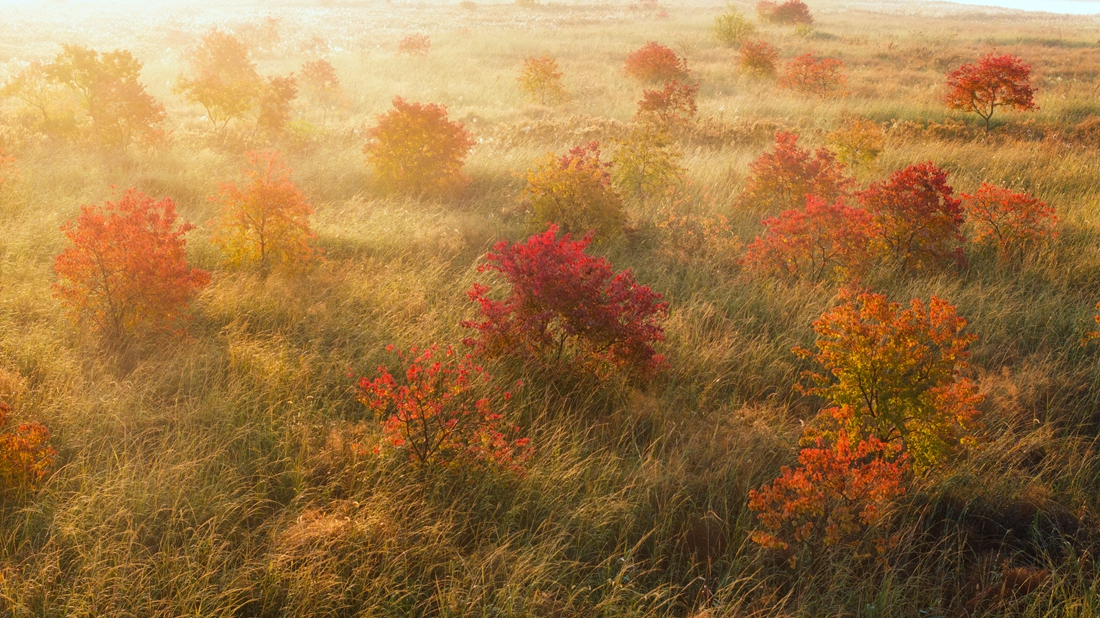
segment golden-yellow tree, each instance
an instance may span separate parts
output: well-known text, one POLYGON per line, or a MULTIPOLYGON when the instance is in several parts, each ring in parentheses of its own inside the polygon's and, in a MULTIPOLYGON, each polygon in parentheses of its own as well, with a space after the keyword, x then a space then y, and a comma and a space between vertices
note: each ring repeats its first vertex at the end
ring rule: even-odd
POLYGON ((205 34, 198 45, 185 56, 192 77, 180 77, 175 89, 188 100, 203 106, 209 119, 216 129, 224 131, 230 121, 243 117, 251 111, 264 92, 264 81, 257 72, 255 65, 250 59, 247 45, 235 35, 215 28, 205 34))

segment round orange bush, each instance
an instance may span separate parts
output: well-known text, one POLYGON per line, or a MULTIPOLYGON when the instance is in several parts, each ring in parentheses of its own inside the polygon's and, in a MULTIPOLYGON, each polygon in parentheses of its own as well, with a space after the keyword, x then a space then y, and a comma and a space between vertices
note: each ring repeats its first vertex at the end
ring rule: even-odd
POLYGON ((640 81, 651 83, 668 82, 674 80, 685 81, 688 77, 688 72, 686 60, 669 47, 650 41, 644 46, 628 55, 625 64, 624 70, 627 75, 640 81))

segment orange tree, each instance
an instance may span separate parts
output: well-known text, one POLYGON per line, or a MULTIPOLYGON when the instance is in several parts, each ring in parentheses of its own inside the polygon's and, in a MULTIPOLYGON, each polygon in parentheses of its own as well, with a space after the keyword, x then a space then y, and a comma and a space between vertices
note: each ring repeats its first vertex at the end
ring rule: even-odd
POLYGON ((310 228, 309 217, 314 212, 305 197, 290 179, 291 169, 284 164, 278 152, 262 151, 246 153, 249 165, 243 171, 249 182, 243 189, 232 182, 220 185, 220 200, 223 205, 222 218, 216 225, 214 241, 226 254, 228 262, 233 265, 256 263, 263 269, 276 265, 288 268, 296 268, 308 263, 317 252, 310 244, 315 238, 310 228))
POLYGON ((522 91, 533 101, 546 105, 555 104, 565 101, 568 97, 562 82, 563 74, 554 58, 545 55, 537 57, 531 57, 524 60, 523 68, 517 80, 522 91))
POLYGON ((953 196, 953 189, 946 181, 947 172, 926 161, 895 172, 885 181, 874 183, 856 195, 858 201, 873 217, 883 251, 899 265, 906 270, 924 270, 953 264, 961 267, 967 263, 960 243, 964 240, 960 230, 964 218, 961 202, 953 196))
POLYGON ((62 45, 63 51, 45 69, 46 73, 55 80, 70 87, 78 94, 91 122, 96 139, 105 145, 127 146, 136 134, 150 134, 165 116, 164 107, 145 91, 144 87, 138 80, 143 65, 125 49, 102 53, 77 45, 62 45))
POLYGON ((776 48, 762 38, 755 40, 746 40, 739 49, 739 65, 742 70, 755 75, 773 77, 776 73, 779 54, 776 48))
POLYGON ((1054 229, 1057 222, 1054 208, 1028 194, 990 185, 983 182, 974 194, 962 194, 961 198, 971 232, 971 239, 975 244, 994 247, 1001 262, 1012 259, 1055 237, 1056 233, 1054 229))
POLYGON ((56 457, 56 451, 49 444, 51 433, 45 425, 34 422, 22 423, 11 428, 11 408, 6 402, 0 402, 0 495, 16 494, 27 490, 37 485, 52 468, 56 457))
POLYGON ((647 286, 638 285, 629 269, 616 273, 606 259, 585 254, 590 237, 575 241, 567 233, 558 239, 556 226, 551 226, 546 232, 534 235, 520 243, 499 242, 486 257, 486 262, 478 267, 479 272, 495 272, 504 277, 510 287, 507 295, 500 300, 490 297, 490 287, 476 283, 467 294, 479 307, 479 319, 462 322, 462 326, 475 330, 477 335, 464 340, 479 355, 489 357, 508 356, 519 357, 542 367, 585 371, 604 378, 614 369, 624 370, 637 377, 652 376, 664 367, 664 357, 656 352, 654 344, 664 340, 662 323, 668 312, 668 304, 647 286))
POLYGON ((370 139, 364 148, 368 161, 374 169, 375 179, 381 189, 391 192, 418 195, 443 195, 463 190, 470 181, 461 170, 465 159, 475 141, 460 122, 449 121, 445 107, 435 104, 411 103, 400 97, 395 97, 392 103, 394 109, 379 116, 376 125, 369 130, 370 139))
POLYGON ((801 207, 810 193, 828 202, 835 202, 847 196, 855 183, 846 173, 845 167, 837 161, 834 154, 826 148, 820 148, 813 153, 798 146, 798 135, 779 130, 775 136, 775 145, 772 151, 763 154, 749 164, 750 175, 740 198, 740 204, 745 207, 767 210, 793 209, 801 207))
POLYGON ((264 82, 257 72, 255 65, 250 59, 247 45, 233 34, 214 29, 204 34, 198 46, 185 55, 192 77, 188 78, 180 77, 175 88, 188 100, 203 106, 209 119, 216 129, 224 130, 230 121, 246 116, 254 107, 264 91, 264 82))
POLYGON ((346 105, 347 99, 336 74, 334 66, 325 59, 303 63, 300 73, 300 81, 303 89, 307 95, 322 111, 322 127, 326 124, 328 115, 346 105))
POLYGON ((782 278, 818 280, 829 279, 844 281, 857 278, 869 267, 872 254, 870 246, 873 235, 871 216, 861 209, 849 207, 840 202, 830 205, 813 195, 807 196, 805 209, 784 211, 777 217, 770 217, 763 220, 766 231, 749 245, 741 263, 751 273, 782 278))
POLYGON ((198 291, 211 281, 209 273, 189 266, 186 257, 184 235, 194 227, 187 223, 178 224, 174 203, 169 197, 157 202, 135 189, 129 189, 118 201, 82 207, 80 216, 62 228, 71 245, 56 256, 54 267, 59 279, 54 286, 55 294, 67 307, 74 320, 87 323, 109 339, 116 342, 145 331, 164 331, 176 326, 187 314, 187 307, 198 291))
POLYGON ((551 154, 527 173, 527 185, 521 196, 531 212, 531 226, 540 229, 554 223, 567 233, 584 234, 592 230, 595 237, 602 239, 612 236, 621 230, 626 218, 621 197, 612 185, 609 170, 611 164, 600 160, 601 154, 598 142, 593 141, 573 148, 560 157, 551 154))
POLYGON ((298 94, 297 82, 293 75, 285 77, 269 77, 257 101, 258 110, 257 127, 269 136, 276 137, 284 132, 292 114, 291 104, 298 94))
POLYGON ((675 80, 666 83, 661 91, 655 90, 643 89, 643 98, 639 101, 634 121, 643 122, 651 122, 667 127, 690 124, 697 111, 696 97, 699 89, 699 84, 688 85, 675 80))
POLYGON ((1034 91, 1030 83, 1030 66, 1017 56, 988 54, 975 64, 966 64, 948 74, 944 102, 949 108, 978 114, 985 122, 986 130, 990 129, 990 121, 997 107, 1026 111, 1038 109, 1033 100, 1034 91))
POLYGON ((451 347, 441 350, 437 345, 423 350, 412 349, 407 353, 397 352, 403 368, 395 377, 387 366, 378 366, 379 376, 373 379, 361 378, 359 382, 359 401, 381 418, 384 447, 407 453, 408 459, 422 468, 441 467, 493 468, 520 471, 530 452, 529 439, 518 436, 518 427, 507 424, 498 409, 502 400, 510 400, 510 393, 505 393, 495 402, 490 396, 491 375, 469 356, 459 357, 451 347))
POLYGON ((783 73, 778 82, 778 87, 792 90, 804 94, 814 95, 824 99, 831 96, 842 96, 845 92, 844 88, 848 80, 843 72, 844 66, 842 61, 831 58, 819 58, 811 52, 792 59, 786 65, 783 73))
POLYGON ((630 53, 627 57, 624 68, 626 75, 642 82, 655 83, 667 82, 673 80, 685 81, 688 77, 687 61, 669 47, 650 41, 641 48, 630 53))

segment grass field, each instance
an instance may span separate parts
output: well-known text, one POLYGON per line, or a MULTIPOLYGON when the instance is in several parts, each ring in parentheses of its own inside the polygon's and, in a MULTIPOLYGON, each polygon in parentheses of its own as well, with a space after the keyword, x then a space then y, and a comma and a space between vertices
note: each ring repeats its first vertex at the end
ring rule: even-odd
POLYGON ((649 8, 616 3, 474 6, 324 1, 156 6, 62 2, 5 9, 0 20, 0 79, 31 60, 51 60, 63 43, 131 50, 145 65, 141 80, 167 110, 165 143, 107 152, 79 141, 48 140, 23 126, 15 99, 0 102, 0 148, 17 157, 20 175, 0 201, 0 396, 23 418, 48 424, 58 456, 54 470, 33 493, 0 502, 0 610, 10 616, 852 616, 1100 616, 1100 453, 1100 343, 1082 344, 1100 299, 1100 141, 1081 124, 1100 115, 1100 20, 938 4, 812 2, 813 31, 757 24, 784 60, 811 51, 843 60, 851 94, 826 101, 777 90, 774 81, 739 74, 735 50, 717 44, 709 29, 725 4, 677 2, 649 8), (394 359, 385 346, 459 345, 475 309, 465 298, 483 254, 499 239, 521 240, 529 229, 518 202, 525 170, 546 153, 622 135, 642 90, 621 71, 626 54, 652 39, 682 52, 700 86, 698 123, 678 136, 694 197, 682 211, 725 216, 742 244, 761 233, 764 213, 736 207, 751 159, 770 148, 775 129, 789 129, 816 148, 844 115, 861 115, 887 127, 886 149, 872 165, 852 170, 862 184, 926 159, 946 168, 955 191, 972 192, 984 181, 1028 191, 1058 210, 1058 241, 1013 269, 974 251, 968 269, 920 276, 874 269, 864 283, 900 302, 937 295, 952 301, 975 335, 971 375, 986 396, 978 445, 947 468, 915 478, 886 525, 903 540, 879 561, 836 558, 794 568, 752 542, 748 493, 796 461, 801 426, 822 404, 792 390, 810 364, 790 350, 814 345, 812 322, 834 303, 837 287, 753 279, 728 262, 683 259, 666 251, 656 206, 629 202, 631 232, 594 248, 669 300, 665 375, 647 384, 559 378, 510 362, 491 367, 505 381, 525 380, 510 409, 535 449, 524 475, 421 473, 397 457, 352 456, 345 444, 357 432, 376 432, 373 416, 356 400, 355 381, 394 359), (67 245, 60 225, 111 196, 112 185, 174 198, 182 217, 199 227, 188 236, 188 256, 214 279, 195 301, 189 335, 114 349, 68 317, 52 293, 53 257, 67 245), (313 128, 268 144, 215 139, 201 108, 173 92, 185 49, 213 25, 243 31, 268 16, 279 17, 279 42, 253 55, 261 75, 285 75, 315 57, 332 61, 351 104, 320 127, 319 111, 301 103, 294 113, 313 128), (291 274, 226 269, 208 236, 219 182, 238 179, 245 148, 281 149, 315 210, 312 222, 327 260, 312 270, 291 274), (446 105, 478 141, 465 165, 473 183, 463 195, 447 200, 388 198, 374 192, 362 151, 369 128, 395 97, 446 105), (997 114, 989 134, 979 118, 948 111, 941 103, 944 74, 991 51, 1017 54, 1033 64, 1037 112, 997 114), (557 108, 527 103, 515 82, 524 57, 556 56, 572 99, 557 108), (431 37, 427 56, 398 55, 397 40, 416 31, 431 37), (1045 574, 1041 585, 1021 591, 1010 586, 1013 569, 1045 574), (976 609, 967 603, 983 593, 990 601, 976 609))

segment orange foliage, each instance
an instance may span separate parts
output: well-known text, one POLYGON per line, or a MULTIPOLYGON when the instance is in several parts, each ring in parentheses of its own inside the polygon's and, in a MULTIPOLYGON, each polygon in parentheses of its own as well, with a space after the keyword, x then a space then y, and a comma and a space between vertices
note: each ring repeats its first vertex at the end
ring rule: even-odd
POLYGON ((213 241, 225 252, 229 264, 238 265, 255 262, 265 269, 275 265, 291 268, 299 267, 312 260, 318 251, 309 245, 315 238, 310 227, 309 218, 314 211, 290 178, 291 169, 284 164, 278 152, 263 151, 246 153, 249 164, 243 171, 250 183, 242 189, 233 183, 220 184, 223 213, 213 241))
POLYGON ((961 442, 979 414, 976 406, 982 399, 975 384, 961 375, 967 368, 968 346, 977 336, 962 333, 967 323, 947 301, 933 296, 928 306, 915 298, 905 310, 882 294, 844 292, 840 296, 841 303, 814 322, 818 352, 795 349, 800 356, 811 358, 823 367, 821 373, 806 372, 816 385, 805 392, 824 397, 832 406, 823 413, 839 423, 853 441, 871 436, 888 443, 898 443, 920 469, 938 464, 961 442))
POLYGON ((800 0, 788 0, 781 4, 768 0, 762 0, 756 4, 756 11, 761 21, 772 23, 793 25, 804 24, 811 24, 813 19, 806 4, 800 0))
POLYGON ((824 279, 849 280, 857 278, 869 267, 872 255, 870 246, 873 235, 871 217, 861 209, 849 207, 840 202, 830 205, 820 198, 811 195, 806 198, 805 210, 786 210, 778 216, 764 219, 765 233, 754 240, 748 247, 742 263, 748 271, 761 275, 792 279, 808 279, 814 281, 824 279))
POLYGON ((988 54, 976 64, 966 64, 948 75, 944 102, 949 108, 976 113, 985 121, 986 129, 990 129, 990 120, 997 106, 1022 111, 1038 109, 1033 100, 1033 89, 1030 84, 1030 66, 1020 58, 1009 54, 1001 55, 988 54))
POLYGON ((143 331, 161 331, 169 329, 186 317, 187 306, 201 288, 210 282, 210 273, 189 267, 186 259, 184 235, 194 227, 186 222, 178 225, 174 202, 169 197, 157 202, 135 189, 130 189, 116 202, 105 202, 103 206, 82 206, 80 218, 61 227, 71 245, 55 257, 54 268, 60 280, 54 284, 55 293, 67 307, 75 321, 86 321, 106 337, 116 342, 143 331))
POLYGON ((762 39, 756 40, 746 40, 741 46, 739 52, 739 64, 741 69, 752 74, 763 76, 775 76, 779 57, 779 51, 768 42, 762 39))
POLYGON ((976 244, 995 247, 999 259, 1004 262, 1016 257, 1056 236, 1055 227, 1057 220, 1054 208, 1026 193, 1017 193, 1007 189, 993 186, 983 182, 975 194, 962 194, 961 198, 971 230, 971 240, 976 244))
POLYGON ((56 452, 49 444, 51 435, 47 427, 39 423, 24 423, 9 428, 11 408, 6 402, 0 402, 0 427, 3 431, 0 435, 0 494, 17 493, 32 488, 49 472, 55 462, 56 452))
POLYGON ((544 55, 539 57, 532 57, 525 59, 522 71, 517 79, 523 92, 527 94, 530 99, 541 104, 555 104, 566 100, 568 96, 562 83, 563 74, 559 69, 557 61, 549 56, 544 55))
POLYGON ((176 90, 189 100, 204 106, 208 118, 216 128, 224 129, 231 120, 242 117, 251 111, 264 90, 264 81, 258 74, 254 63, 250 60, 246 44, 234 35, 214 28, 205 34, 196 48, 188 52, 186 56, 193 77, 189 79, 180 77, 176 90))
POLYGON ((766 210, 794 209, 803 206, 807 195, 814 195, 829 203, 837 201, 847 196, 854 184, 854 180, 847 175, 844 167, 828 149, 820 148, 813 153, 797 146, 798 135, 779 130, 774 137, 776 141, 773 151, 761 155, 749 164, 750 174, 739 202, 744 207, 766 210))
POLYGON ((431 48, 431 42, 427 35, 418 33, 414 33, 406 36, 399 41, 398 46, 398 52, 409 55, 425 55, 429 53, 431 48))
POLYGON ((277 136, 285 131, 292 112, 291 103, 297 96, 298 90, 296 80, 291 75, 286 77, 269 77, 258 101, 259 112, 257 120, 257 127, 271 136, 277 136))
POLYGON ((953 189, 946 181, 946 172, 928 161, 895 172, 885 181, 874 183, 856 196, 861 205, 873 216, 883 249, 898 265, 907 270, 922 270, 950 265, 965 266, 966 260, 961 244, 964 239, 960 231, 964 219, 961 202, 953 197, 953 189))
POLYGON ((322 59, 316 61, 303 63, 300 75, 301 84, 309 98, 323 111, 322 126, 327 122, 327 118, 330 113, 345 106, 347 102, 347 98, 340 84, 333 65, 326 60, 322 59))
POLYGON ((624 69, 626 75, 642 82, 655 83, 668 82, 674 80, 685 81, 688 77, 688 72, 686 60, 670 48, 652 41, 627 56, 624 69))
POLYGON ((409 103, 400 97, 395 97, 392 102, 394 109, 379 116, 377 124, 369 130, 370 140, 363 150, 374 169, 375 178, 380 187, 388 191, 417 195, 441 195, 461 191, 470 181, 461 171, 465 158, 475 142, 461 123, 448 120, 446 108, 436 104, 409 103))
POLYGON ((687 85, 676 80, 672 80, 664 85, 663 91, 643 89, 643 97, 638 103, 635 120, 642 122, 652 122, 666 127, 689 124, 697 112, 696 98, 699 88, 699 84, 687 85))
POLYGON ((582 235, 591 231, 597 238, 605 239, 621 231, 626 218, 620 194, 613 188, 609 171, 611 164, 600 160, 599 142, 590 142, 573 148, 560 158, 550 153, 540 164, 528 171, 527 184, 522 196, 531 211, 532 227, 543 230, 548 224, 557 224, 564 232, 582 235))
POLYGON ((786 65, 783 73, 778 82, 778 87, 792 90, 804 94, 816 95, 821 98, 826 98, 832 96, 841 96, 846 93, 844 89, 847 79, 843 72, 844 64, 839 60, 831 58, 819 58, 812 53, 808 53, 790 60, 786 65))

